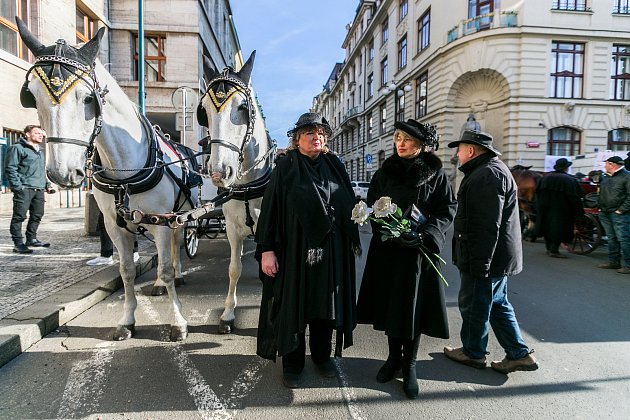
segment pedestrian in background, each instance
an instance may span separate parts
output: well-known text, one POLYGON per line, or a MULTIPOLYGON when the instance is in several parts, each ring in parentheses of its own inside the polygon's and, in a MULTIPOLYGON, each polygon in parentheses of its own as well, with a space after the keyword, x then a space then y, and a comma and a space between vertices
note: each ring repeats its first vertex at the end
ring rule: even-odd
POLYGON ((351 219, 355 198, 345 167, 336 155, 329 153, 326 143, 332 131, 327 121, 318 113, 306 113, 301 116, 288 134, 291 139, 286 155, 278 159, 263 199, 255 237, 257 243, 256 256, 260 263, 260 276, 263 286, 257 341, 257 354, 273 361, 278 354, 282 357, 283 383, 288 388, 299 388, 305 361, 305 329, 309 326, 311 358, 321 375, 328 378, 336 376, 335 366, 331 359, 332 333, 336 329, 337 354, 344 348, 353 344, 353 331, 356 325, 356 296, 355 253, 360 251, 358 228, 351 219))
POLYGON ((554 258, 568 258, 559 252, 560 243, 571 243, 573 239, 575 222, 578 217, 584 215, 584 207, 581 199, 582 191, 577 179, 567 173, 568 168, 573 164, 565 158, 559 158, 554 165, 554 171, 547 174, 541 178, 536 189, 536 223, 535 232, 536 236, 544 236, 547 254, 554 258))
POLYGON ((599 218, 608 238, 608 263, 599 264, 598 268, 611 269, 616 269, 619 274, 630 274, 630 172, 625 169, 623 159, 618 156, 612 156, 604 161, 605 169, 605 174, 601 177, 598 203, 600 211, 599 218))
MULTIPOLYGON (((99 209, 99 215, 97 223, 97 229, 99 233, 100 245, 100 254, 95 259, 88 260, 86 264, 90 266, 105 265, 111 265, 114 263, 113 259, 114 245, 105 227, 103 214, 99 209)), ((134 239, 134 254, 133 259, 134 263, 139 260, 138 243, 136 239, 134 239)))
POLYGON ((50 243, 40 241, 37 237, 37 231, 44 213, 45 202, 44 192, 51 194, 55 192, 45 174, 45 160, 42 148, 45 133, 38 125, 27 125, 24 129, 25 138, 21 138, 19 142, 9 147, 5 160, 5 168, 6 178, 13 193, 13 212, 10 224, 10 233, 14 244, 13 253, 27 254, 34 252, 28 247, 49 247, 50 243), (26 228, 26 243, 22 234, 22 225, 28 214, 28 220, 26 228))
POLYGON ((462 319, 461 338, 463 346, 459 348, 445 347, 444 352, 447 357, 460 363, 477 368, 485 368, 489 328, 489 324, 507 355, 502 361, 493 361, 490 367, 504 374, 519 370, 531 371, 538 369, 538 364, 522 337, 514 311, 507 295, 508 276, 518 274, 522 269, 522 248, 516 184, 507 166, 498 157, 501 153, 492 146, 492 138, 489 134, 467 130, 463 132, 460 140, 449 143, 448 147, 458 147, 457 155, 461 165, 459 169, 464 173, 457 195, 458 207, 454 222, 453 245, 453 259, 460 272, 461 283, 458 299, 458 304, 462 319))
MULTIPOLYGON (((427 219, 424 223, 416 225, 413 231, 398 238, 382 241, 382 225, 372 221, 372 235, 358 301, 358 323, 372 324, 375 330, 384 331, 387 338, 389 353, 386 361, 376 375, 376 380, 382 383, 391 381, 402 367, 404 393, 411 399, 417 398, 419 392, 416 369, 416 360, 421 334, 439 338, 449 338, 448 323, 442 282, 433 266, 427 261, 420 246, 435 254, 439 254, 443 247, 447 230, 451 226, 457 205, 451 186, 441 161, 433 152, 438 146, 438 137, 433 126, 410 119, 406 122, 395 122, 394 143, 397 152, 385 160, 381 168, 373 175, 368 192, 367 205, 371 207, 378 198, 387 196, 401 209, 408 209, 415 205, 427 219)), ((438 257, 431 257, 433 264, 439 268, 438 257)))

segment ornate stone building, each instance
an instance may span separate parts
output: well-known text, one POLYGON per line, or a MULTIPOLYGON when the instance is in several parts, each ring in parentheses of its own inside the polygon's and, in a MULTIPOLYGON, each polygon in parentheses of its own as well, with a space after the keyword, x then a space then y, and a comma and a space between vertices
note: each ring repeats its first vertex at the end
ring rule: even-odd
POLYGON ((367 180, 393 150, 393 121, 412 118, 435 124, 441 137, 439 153, 447 165, 454 153, 445 144, 457 138, 471 113, 483 131, 491 133, 508 166, 519 163, 543 170, 546 156, 580 156, 611 149, 624 156, 630 148, 630 37, 627 31, 630 20, 630 0, 439 0, 362 0, 358 5, 354 21, 347 26, 347 34, 342 46, 346 51, 345 62, 336 65, 322 92, 315 98, 313 107, 331 121, 335 132, 329 145, 342 156, 352 179, 367 180))

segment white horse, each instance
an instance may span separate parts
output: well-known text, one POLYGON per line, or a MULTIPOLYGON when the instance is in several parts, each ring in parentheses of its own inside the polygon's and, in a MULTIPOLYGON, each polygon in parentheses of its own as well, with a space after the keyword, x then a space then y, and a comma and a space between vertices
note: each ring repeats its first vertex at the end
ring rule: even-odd
MULTIPOLYGON (((164 286, 169 294, 174 321, 171 326, 171 340, 178 341, 187 337, 187 322, 181 311, 181 305, 175 290, 174 277, 181 278, 179 247, 183 237, 182 228, 173 230, 164 223, 175 210, 193 206, 194 202, 181 196, 182 187, 174 178, 182 178, 187 172, 186 164, 168 164, 181 159, 172 146, 156 136, 155 131, 121 89, 114 79, 96 59, 104 29, 99 30, 96 36, 80 48, 68 46, 63 39, 48 47, 42 45, 20 20, 16 19, 22 40, 35 56, 35 63, 28 73, 20 96, 23 106, 37 108, 40 122, 48 136, 46 173, 55 184, 73 188, 81 184, 85 176, 86 158, 94 156, 94 196, 103 215, 106 229, 118 251, 125 296, 123 314, 113 335, 114 340, 122 340, 132 337, 135 332, 135 311, 137 304, 134 288, 136 269, 133 259, 134 234, 141 223, 147 223, 147 229, 153 236, 158 253, 157 286, 164 286), (117 222, 127 227, 118 227, 117 222)), ((198 193, 192 192, 192 199, 196 199, 198 193)))
POLYGON ((250 78, 255 56, 255 50, 238 73, 230 68, 225 68, 221 74, 215 71, 207 57, 204 57, 204 75, 209 82, 198 106, 197 117, 199 124, 208 127, 209 136, 202 141, 205 151, 211 155, 206 161, 206 169, 220 192, 218 202, 223 202, 223 211, 226 223, 226 230, 231 250, 229 269, 230 282, 223 312, 220 317, 219 333, 230 333, 234 326, 235 315, 234 311, 237 304, 236 287, 242 271, 242 262, 243 240, 254 232, 260 211, 263 193, 269 179, 274 158, 275 146, 266 130, 261 111, 250 83, 250 78))

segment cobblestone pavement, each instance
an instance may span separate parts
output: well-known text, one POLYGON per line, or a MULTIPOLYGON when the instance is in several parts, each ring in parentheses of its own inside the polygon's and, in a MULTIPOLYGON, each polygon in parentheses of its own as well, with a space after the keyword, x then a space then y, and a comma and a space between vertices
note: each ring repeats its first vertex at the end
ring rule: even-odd
MULTIPOLYGON (((100 244, 98 236, 88 236, 84 229, 85 207, 65 208, 47 209, 38 231, 38 239, 52 244, 49 248, 33 248, 34 253, 25 255, 13 253, 13 245, 9 232, 11 214, 0 214, 0 283, 0 320, 59 291, 95 274, 110 266, 87 266, 86 262, 99 254, 100 244)), ((155 251, 153 244, 145 238, 139 236, 139 251, 142 256, 155 251)), ((116 253, 113 258, 116 262, 116 253)), ((22 229, 26 227, 25 221, 22 229)))

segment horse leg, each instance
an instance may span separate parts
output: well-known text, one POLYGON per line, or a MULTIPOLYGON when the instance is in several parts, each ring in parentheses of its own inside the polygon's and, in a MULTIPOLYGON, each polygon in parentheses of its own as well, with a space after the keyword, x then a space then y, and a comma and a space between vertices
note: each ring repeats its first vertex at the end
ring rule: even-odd
POLYGON ((223 334, 227 334, 231 333, 234 327, 235 314, 234 310, 237 304, 236 287, 242 271, 242 262, 241 260, 243 248, 243 238, 236 233, 230 233, 228 230, 228 238, 231 250, 231 254, 229 268, 229 280, 230 278, 228 293, 225 301, 224 310, 219 321, 219 333, 223 334))
POLYGON ((173 264, 174 273, 175 279, 175 287, 180 286, 185 284, 181 268, 181 245, 183 242, 183 234, 184 228, 180 227, 172 230, 171 241, 171 256, 173 264))
POLYGON ((113 340, 118 341, 125 340, 132 337, 135 333, 135 310, 137 306, 137 300, 135 295, 134 284, 136 273, 135 263, 133 261, 133 244, 134 238, 132 234, 122 230, 114 225, 108 224, 108 219, 105 219, 106 228, 118 252, 120 263, 119 271, 123 282, 124 290, 124 296, 123 313, 113 334, 113 340))
POLYGON ((171 302, 171 306, 174 321, 171 325, 171 332, 170 337, 172 341, 183 341, 188 335, 187 322, 182 313, 182 306, 175 289, 174 278, 173 262, 171 258, 170 246, 172 241, 172 233, 170 228, 164 227, 156 227, 153 232, 158 253, 157 281, 165 285, 167 291, 171 302))

